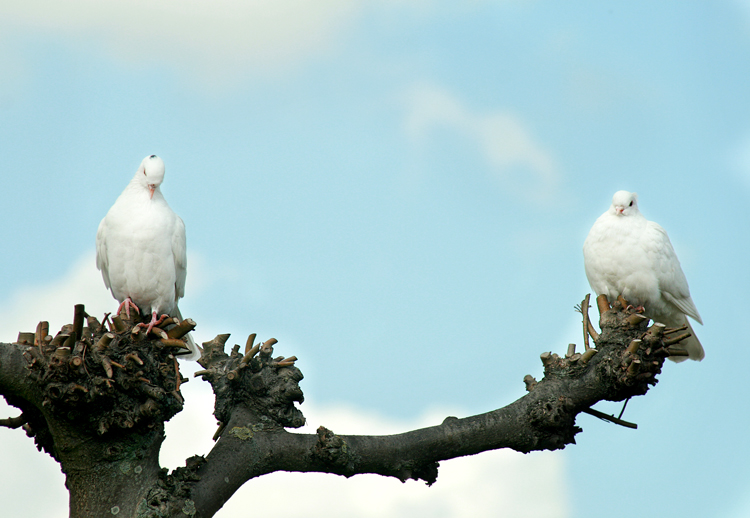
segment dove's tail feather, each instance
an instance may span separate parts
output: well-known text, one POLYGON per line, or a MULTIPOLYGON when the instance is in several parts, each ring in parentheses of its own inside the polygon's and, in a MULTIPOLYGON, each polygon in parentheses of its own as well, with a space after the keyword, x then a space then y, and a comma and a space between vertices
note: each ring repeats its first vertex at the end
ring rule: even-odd
POLYGON ((201 353, 197 345, 192 337, 192 333, 188 333, 185 337, 188 346, 191 352, 188 354, 181 355, 180 358, 192 361, 196 361, 201 358, 201 353))
POLYGON ((688 351, 689 356, 685 357, 686 356, 669 357, 669 359, 678 363, 690 359, 696 361, 700 361, 706 356, 702 345, 695 333, 687 317, 683 317, 688 328, 687 331, 690 332, 691 336, 674 345, 677 347, 683 348, 688 351))
MULTIPOLYGON (((186 353, 179 356, 178 358, 193 361, 197 361, 201 356, 201 352, 197 345, 192 337, 192 333, 187 333, 184 337, 191 353, 186 353)), ((173 315, 181 321, 184 320, 179 309, 176 305, 173 311, 172 310, 173 315)))

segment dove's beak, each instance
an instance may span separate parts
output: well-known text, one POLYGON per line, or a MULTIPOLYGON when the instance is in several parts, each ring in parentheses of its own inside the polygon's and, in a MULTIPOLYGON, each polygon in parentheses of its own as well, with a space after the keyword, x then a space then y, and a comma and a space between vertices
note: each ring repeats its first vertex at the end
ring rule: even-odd
POLYGON ((622 214, 624 210, 624 206, 615 206, 615 210, 618 215, 622 214))
POLYGON ((155 191, 156 185, 150 184, 148 186, 150 194, 150 199, 152 199, 155 191))

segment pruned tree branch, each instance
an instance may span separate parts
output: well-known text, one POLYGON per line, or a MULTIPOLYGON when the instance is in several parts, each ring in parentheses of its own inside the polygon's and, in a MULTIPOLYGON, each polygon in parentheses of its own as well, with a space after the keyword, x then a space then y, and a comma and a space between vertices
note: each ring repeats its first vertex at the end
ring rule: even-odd
POLYGON ((13 429, 18 428, 27 423, 26 419, 23 414, 19 416, 4 419, 0 419, 0 426, 9 428, 13 429))
MULTIPOLYGON (((100 323, 77 305, 73 323, 51 338, 44 323, 17 344, 0 344, 0 393, 22 410, 21 416, 0 421, 0 426, 23 426, 39 445, 61 463, 71 495, 71 517, 111 515, 149 517, 182 516, 211 517, 247 481, 274 471, 323 472, 347 476, 369 473, 432 484, 437 480, 440 461, 505 447, 523 452, 558 449, 575 442, 577 413, 584 412, 602 417, 590 407, 600 400, 621 401, 648 391, 667 356, 681 354, 676 345, 686 336, 657 323, 648 328, 648 320, 623 302, 596 301, 601 311, 599 335, 588 320, 588 297, 581 305, 585 332, 596 344, 579 354, 573 344, 564 357, 548 351, 540 355, 544 368, 544 379, 523 378, 529 394, 502 408, 467 418, 448 417, 436 426, 385 436, 339 435, 321 425, 316 434, 292 433, 286 429, 301 427, 306 420, 297 405, 305 400, 298 383, 303 379, 294 356, 273 356, 275 339, 255 344, 255 334, 249 337, 242 353, 238 344, 227 354, 224 349, 230 335, 220 335, 204 345, 198 375, 212 385, 216 398, 214 415, 220 422, 215 446, 206 457, 193 457, 169 475, 158 466, 158 452, 164 437, 163 423, 182 408, 181 384, 187 381, 180 373, 175 354, 185 346, 181 338, 196 326, 194 321, 164 321, 161 338, 144 337, 136 322, 118 316, 100 323), (93 483, 107 476, 107 485, 93 483)), ((606 419, 627 426, 633 424, 605 414, 606 419)))

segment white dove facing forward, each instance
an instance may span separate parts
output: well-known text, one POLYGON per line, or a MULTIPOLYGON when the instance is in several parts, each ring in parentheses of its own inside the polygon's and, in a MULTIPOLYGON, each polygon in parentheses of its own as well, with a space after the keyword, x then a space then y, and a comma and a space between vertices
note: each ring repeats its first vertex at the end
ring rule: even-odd
MULTIPOLYGON (((659 224, 647 220, 638 210, 637 195, 626 191, 619 191, 614 194, 611 207, 597 219, 590 231, 583 247, 585 270, 590 286, 597 295, 605 294, 611 303, 620 295, 630 304, 643 306, 646 316, 669 327, 680 327, 686 324, 691 336, 680 344, 687 349, 690 359, 699 361, 704 358, 704 350, 685 315, 702 324, 702 320, 691 298, 687 281, 666 231, 659 224)), ((669 357, 675 361, 682 361, 686 357, 669 357)))
MULTIPOLYGON (((101 272, 105 285, 120 303, 117 314, 125 310, 128 317, 131 308, 152 314, 146 333, 161 322, 159 315, 171 315, 182 319, 176 302, 184 295, 187 262, 185 226, 181 218, 171 210, 160 190, 165 170, 163 160, 155 155, 150 155, 143 160, 133 178, 100 223, 96 237, 97 267, 101 272)), ((191 337, 186 335, 193 357, 197 354, 197 349, 191 337)))

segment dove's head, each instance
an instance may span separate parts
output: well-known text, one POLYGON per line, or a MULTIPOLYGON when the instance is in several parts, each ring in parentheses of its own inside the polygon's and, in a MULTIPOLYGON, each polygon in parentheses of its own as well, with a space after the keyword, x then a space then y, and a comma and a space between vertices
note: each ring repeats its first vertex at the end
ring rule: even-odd
POLYGON ((148 189, 150 194, 150 198, 153 198, 154 193, 159 187, 163 180, 165 169, 164 162, 156 155, 151 155, 145 158, 144 158, 136 174, 137 181, 148 189))
POLYGON ((610 208, 610 213, 620 216, 626 216, 638 213, 637 198, 637 194, 622 190, 615 193, 613 197, 612 204, 610 208))

